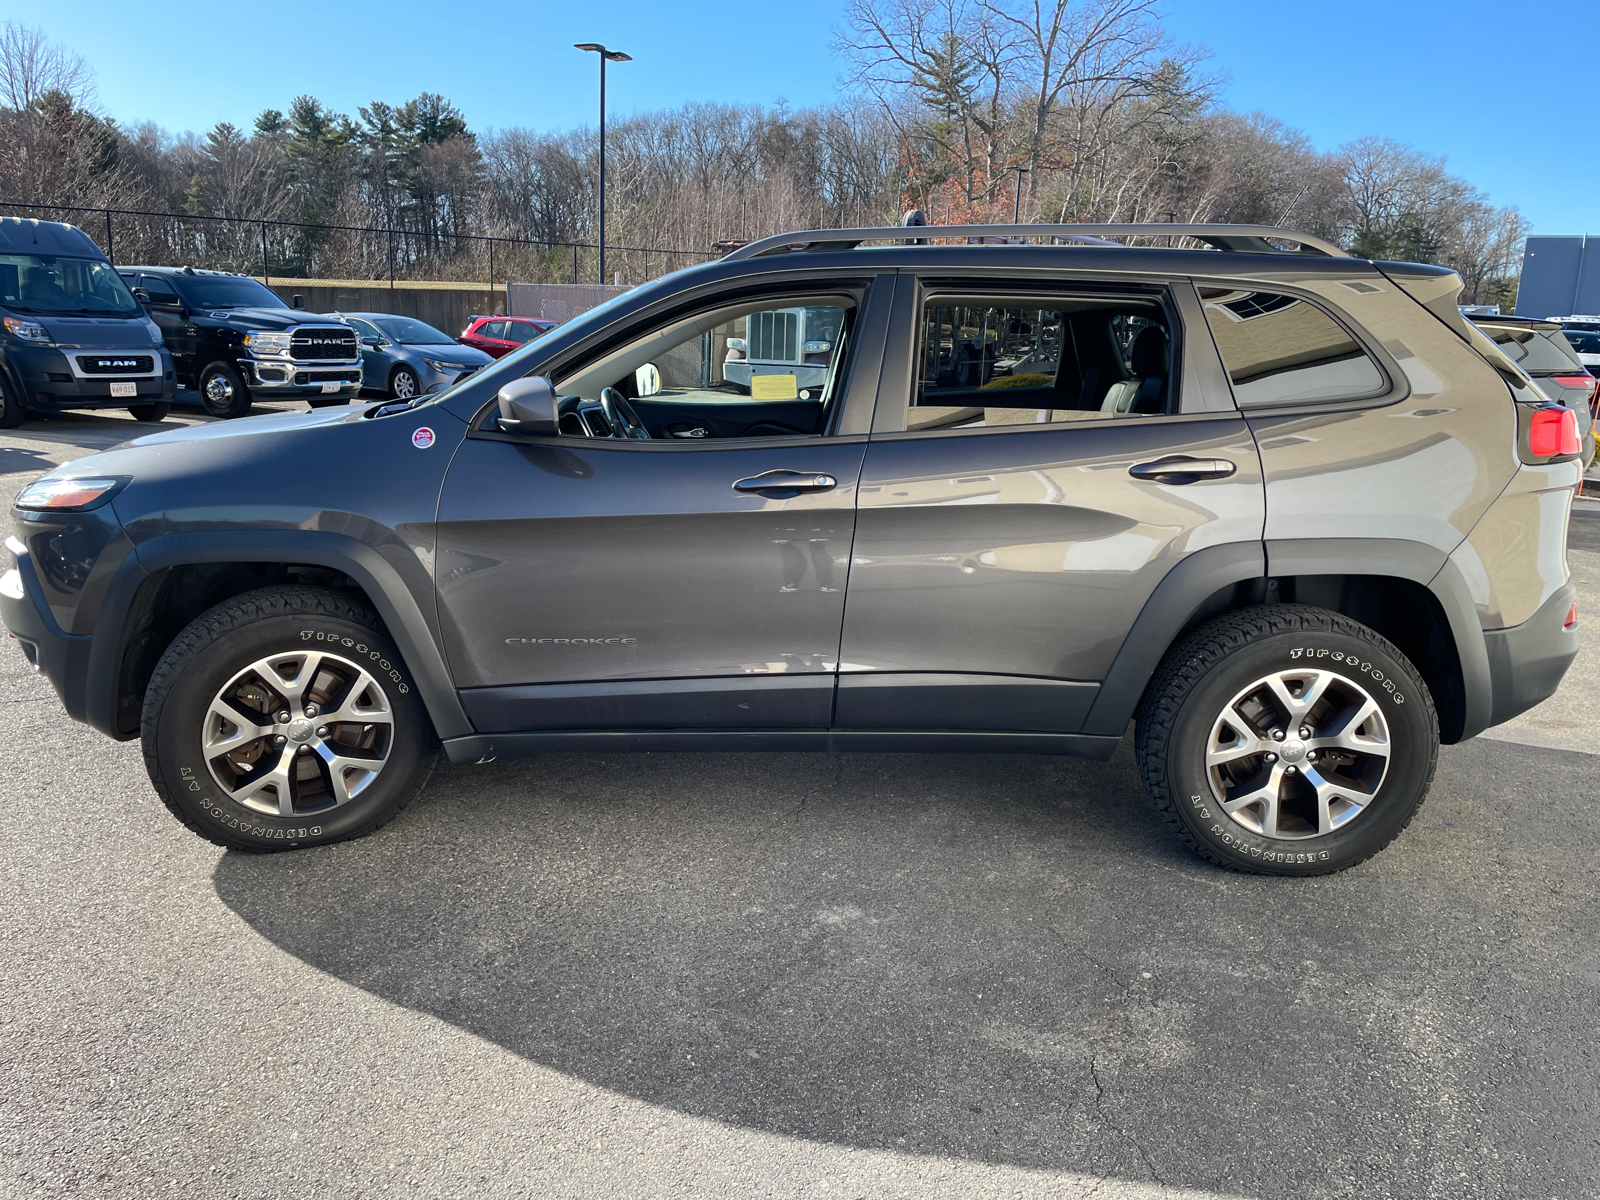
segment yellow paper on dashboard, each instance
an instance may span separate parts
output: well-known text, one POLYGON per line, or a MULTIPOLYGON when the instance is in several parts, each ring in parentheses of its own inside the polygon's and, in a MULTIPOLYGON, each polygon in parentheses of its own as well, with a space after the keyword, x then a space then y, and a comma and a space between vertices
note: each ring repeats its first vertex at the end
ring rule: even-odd
POLYGON ((751 398, 758 400, 790 400, 798 398, 797 377, 792 374, 762 374, 751 377, 751 398))

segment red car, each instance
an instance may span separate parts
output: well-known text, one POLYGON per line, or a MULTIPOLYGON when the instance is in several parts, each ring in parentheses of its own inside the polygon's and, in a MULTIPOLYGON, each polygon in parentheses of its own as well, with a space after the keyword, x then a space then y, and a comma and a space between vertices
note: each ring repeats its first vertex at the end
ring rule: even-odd
POLYGON ((462 344, 482 350, 497 359, 544 334, 556 326, 557 322, 542 319, 494 316, 474 317, 468 327, 457 339, 462 344))

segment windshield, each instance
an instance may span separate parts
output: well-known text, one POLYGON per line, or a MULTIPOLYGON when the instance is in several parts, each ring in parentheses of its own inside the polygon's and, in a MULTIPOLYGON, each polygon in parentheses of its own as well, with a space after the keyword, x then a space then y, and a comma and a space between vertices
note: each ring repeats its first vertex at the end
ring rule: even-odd
POLYGON ((79 314, 83 313, 137 315, 141 312, 140 306, 116 271, 105 260, 61 255, 32 255, 0 254, 0 299, 9 307, 40 313, 79 314))
POLYGON ((211 276, 179 277, 173 276, 173 280, 191 307, 198 309, 221 309, 246 307, 269 308, 289 308, 284 301, 255 279, 243 276, 211 276))
POLYGON ((420 321, 404 317, 387 317, 373 322, 389 340, 405 345, 453 345, 455 340, 437 329, 420 321))

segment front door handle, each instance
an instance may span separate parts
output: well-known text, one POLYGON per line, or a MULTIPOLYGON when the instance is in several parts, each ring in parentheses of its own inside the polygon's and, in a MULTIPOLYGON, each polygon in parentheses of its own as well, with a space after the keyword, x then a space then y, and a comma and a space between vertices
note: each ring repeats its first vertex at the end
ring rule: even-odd
POLYGON ((733 487, 737 491, 762 493, 774 491, 792 492, 820 492, 835 488, 839 481, 833 476, 825 473, 801 472, 784 469, 776 469, 734 482, 733 487))
POLYGON ((1129 474, 1136 479, 1178 485, 1192 483, 1202 479, 1225 478, 1236 473, 1237 467, 1234 462, 1224 459, 1199 459, 1182 456, 1170 456, 1156 461, 1138 464, 1129 468, 1129 474))

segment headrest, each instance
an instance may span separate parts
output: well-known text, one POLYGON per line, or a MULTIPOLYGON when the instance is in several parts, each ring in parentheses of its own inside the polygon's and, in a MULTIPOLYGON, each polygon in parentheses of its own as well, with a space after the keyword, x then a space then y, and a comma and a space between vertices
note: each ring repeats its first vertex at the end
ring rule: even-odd
POLYGON ((1131 370, 1136 377, 1165 376, 1169 370, 1169 351, 1167 335, 1161 327, 1151 326, 1142 331, 1133 342, 1131 349, 1131 370))

